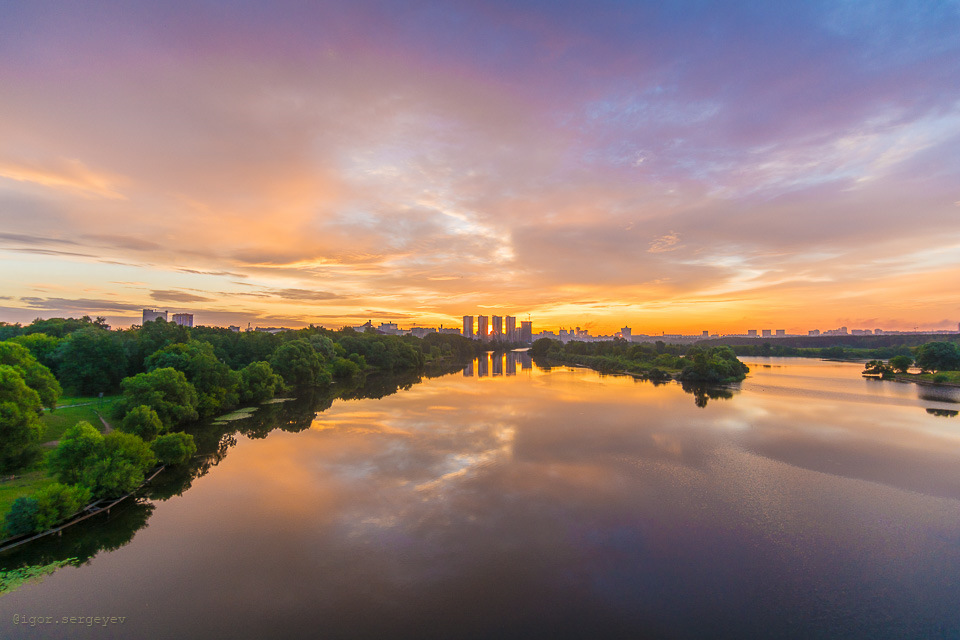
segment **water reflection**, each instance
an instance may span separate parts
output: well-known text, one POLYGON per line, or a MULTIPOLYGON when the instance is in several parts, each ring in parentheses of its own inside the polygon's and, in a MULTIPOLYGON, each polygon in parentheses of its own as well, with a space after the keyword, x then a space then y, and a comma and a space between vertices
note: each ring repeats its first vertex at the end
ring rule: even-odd
MULTIPOLYGON (((960 438, 951 424, 916 408, 937 408, 901 384, 892 390, 869 386, 841 363, 790 361, 757 368, 731 400, 712 403, 714 390, 651 383, 574 368, 524 368, 522 355, 489 354, 471 366, 421 384, 400 380, 382 382, 369 400, 361 390, 341 390, 342 401, 323 397, 272 406, 260 417, 210 430, 203 442, 207 463, 168 483, 192 489, 181 494, 158 485, 151 520, 121 552, 106 554, 0 599, 0 621, 27 606, 59 613, 109 607, 130 616, 133 637, 380 637, 405 638, 514 637, 954 637, 960 630, 960 584, 960 438), (493 377, 493 357, 507 374, 512 357, 518 374, 493 377)), ((103 637, 102 630, 78 629, 77 637, 103 637)))

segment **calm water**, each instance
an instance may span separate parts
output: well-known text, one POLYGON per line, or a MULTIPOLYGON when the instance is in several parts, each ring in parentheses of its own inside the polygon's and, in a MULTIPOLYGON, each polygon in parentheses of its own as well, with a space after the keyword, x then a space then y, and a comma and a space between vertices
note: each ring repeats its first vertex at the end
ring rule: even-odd
POLYGON ((390 393, 413 380, 388 381, 346 400, 322 398, 265 407, 249 422, 208 429, 198 436, 209 460, 189 474, 167 474, 148 498, 36 548, 1 559, 8 566, 77 557, 80 566, 69 566, 0 599, 0 637, 328 638, 727 637, 960 637, 960 396, 910 385, 861 379, 861 365, 796 359, 751 359, 751 376, 730 393, 688 390, 570 368, 540 369, 516 353, 390 393), (125 616, 125 622, 107 627, 13 625, 13 616, 125 616))

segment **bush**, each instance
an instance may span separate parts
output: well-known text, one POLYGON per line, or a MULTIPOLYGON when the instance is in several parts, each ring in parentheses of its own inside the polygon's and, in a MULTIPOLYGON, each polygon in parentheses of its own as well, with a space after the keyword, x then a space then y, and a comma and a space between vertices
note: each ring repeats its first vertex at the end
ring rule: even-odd
POLYGON ((70 486, 54 483, 38 491, 34 496, 38 509, 36 516, 35 531, 42 531, 52 528, 58 523, 77 512, 90 501, 91 493, 88 488, 77 486, 70 486))
POLYGON ((38 505, 37 500, 31 497, 19 497, 14 502, 10 510, 5 517, 5 530, 7 535, 12 536, 18 536, 33 532, 35 529, 38 510, 38 505))
POLYGON ((188 461, 196 452, 196 446, 192 435, 180 432, 160 436, 150 445, 160 465, 181 465, 188 461))
POLYGON ((145 405, 139 405, 128 412, 119 427, 122 431, 136 435, 148 442, 154 439, 166 430, 156 411, 145 405))

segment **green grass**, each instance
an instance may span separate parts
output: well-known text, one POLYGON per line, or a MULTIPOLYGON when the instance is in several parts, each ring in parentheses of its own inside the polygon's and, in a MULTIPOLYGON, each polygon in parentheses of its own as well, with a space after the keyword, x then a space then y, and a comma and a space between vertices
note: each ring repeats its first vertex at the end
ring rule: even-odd
MULTIPOLYGON (((16 479, 0 481, 0 519, 10 510, 14 501, 19 497, 31 495, 45 486, 56 481, 49 476, 44 465, 40 468, 32 470, 23 470, 15 472, 16 479)), ((12 474, 4 474, 3 479, 12 474)))
POLYGON ((61 398, 58 402, 59 407, 53 411, 45 410, 41 420, 46 428, 40 442, 57 441, 65 431, 80 421, 86 421, 102 432, 102 424, 96 413, 97 409, 109 420, 109 411, 117 396, 103 397, 102 408, 98 397, 69 397, 61 398), (76 404, 82 406, 67 406, 76 404))
POLYGON ((896 374, 896 378, 900 380, 918 381, 953 384, 960 384, 960 371, 944 371, 936 373, 928 373, 916 374, 912 373, 904 374, 896 374))

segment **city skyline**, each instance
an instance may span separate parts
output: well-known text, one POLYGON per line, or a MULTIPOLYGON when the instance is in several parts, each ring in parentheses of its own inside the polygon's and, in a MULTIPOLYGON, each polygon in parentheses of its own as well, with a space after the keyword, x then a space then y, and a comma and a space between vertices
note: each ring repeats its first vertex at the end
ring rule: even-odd
POLYGON ((834 328, 956 330, 960 308, 960 4, 919 2, 749 4, 745 3, 420 3, 415 7, 361 0, 347 4, 227 3, 139 5, 19 3, 4 7, 0 41, 0 321, 27 323, 38 317, 101 315, 116 328, 138 323, 142 309, 168 305, 208 325, 356 326, 371 318, 406 324, 459 326, 463 312, 532 319, 538 328, 583 327, 595 334, 615 334, 626 322, 638 333, 731 333, 768 328, 793 333, 834 328))

